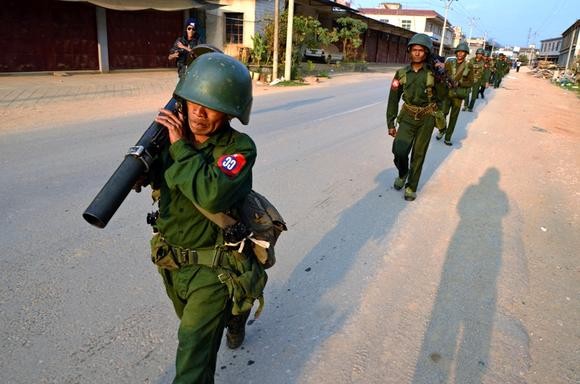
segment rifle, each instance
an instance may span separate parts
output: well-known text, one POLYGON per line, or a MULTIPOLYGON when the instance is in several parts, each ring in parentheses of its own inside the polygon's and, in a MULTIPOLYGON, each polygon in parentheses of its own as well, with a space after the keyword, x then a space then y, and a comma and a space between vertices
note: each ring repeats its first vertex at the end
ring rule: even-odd
MULTIPOLYGON (((168 132, 166 128, 159 123, 153 122, 147 129, 135 145, 129 148, 125 157, 117 169, 102 188, 84 212, 83 217, 87 222, 99 228, 104 228, 117 210, 140 177, 148 172, 153 161, 168 141, 168 132)), ((177 101, 173 97, 166 105, 164 109, 175 110, 177 101)))
POLYGON ((445 64, 445 58, 436 54, 431 53, 428 58, 428 65, 430 66, 433 73, 435 77, 436 82, 443 83, 449 88, 458 88, 458 82, 451 78, 446 71, 444 66, 439 67, 435 64, 445 64))

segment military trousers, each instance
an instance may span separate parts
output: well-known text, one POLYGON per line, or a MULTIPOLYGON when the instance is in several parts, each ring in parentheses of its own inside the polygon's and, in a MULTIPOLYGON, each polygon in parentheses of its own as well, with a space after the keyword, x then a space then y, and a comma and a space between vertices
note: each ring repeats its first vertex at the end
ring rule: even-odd
POLYGON ((231 306, 227 286, 218 280, 218 271, 209 267, 200 265, 189 265, 173 271, 159 269, 168 295, 172 302, 180 322, 178 332, 178 347, 176 357, 176 374, 173 384, 213 384, 216 366, 217 356, 226 322, 231 311, 231 306))
POLYGON ((494 88, 499 88, 500 85, 503 78, 503 75, 500 75, 496 73, 494 77, 494 88))
POLYGON ((465 101, 464 105, 469 108, 473 110, 475 103, 475 101, 480 93, 481 87, 485 87, 485 83, 481 80, 474 82, 470 92, 465 100, 465 101))
POLYGON ((415 192, 417 189, 424 162, 435 124, 435 119, 433 115, 429 114, 417 120, 403 109, 399 116, 399 126, 392 147, 392 152, 394 156, 394 163, 398 170, 400 179, 407 177, 406 187, 410 187, 415 192), (409 165, 409 154, 411 154, 410 161, 410 168, 409 165))
POLYGON ((463 99, 451 97, 446 97, 444 104, 444 108, 443 106, 445 116, 449 115, 449 120, 445 131, 445 135, 444 140, 447 141, 451 141, 452 136, 454 131, 463 101, 463 99))

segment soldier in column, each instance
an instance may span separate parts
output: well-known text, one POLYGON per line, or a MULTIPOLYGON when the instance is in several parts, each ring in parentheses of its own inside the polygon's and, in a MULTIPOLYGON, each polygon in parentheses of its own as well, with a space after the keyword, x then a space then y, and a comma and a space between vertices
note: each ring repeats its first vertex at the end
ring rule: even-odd
POLYGON ((446 116, 449 115, 449 120, 446 128, 439 131, 436 137, 437 141, 444 137, 444 143, 449 146, 453 145, 451 140, 457 121, 463 100, 468 97, 469 89, 473 84, 473 67, 466 59, 469 52, 469 48, 466 42, 461 42, 455 49, 456 58, 449 60, 445 63, 445 68, 447 73, 451 80, 452 84, 444 103, 443 111, 446 116))
POLYGON ((429 57, 433 50, 431 38, 425 34, 416 34, 410 40, 407 46, 411 61, 409 65, 399 69, 396 73, 391 84, 388 100, 386 115, 388 134, 394 138, 392 148, 395 165, 399 173, 394 182, 394 189, 399 190, 404 188, 404 198, 408 201, 415 200, 420 177, 430 140, 435 124, 435 115, 441 104, 435 86, 435 76, 429 63, 429 57), (404 102, 399 112, 399 102, 402 97, 404 102))
POLYGON ((473 84, 470 93, 465 100, 464 106, 464 110, 471 112, 475 104, 475 100, 477 99, 480 92, 480 87, 485 87, 484 68, 485 63, 484 58, 484 52, 483 48, 478 48, 476 52, 476 56, 469 61, 473 68, 473 84))

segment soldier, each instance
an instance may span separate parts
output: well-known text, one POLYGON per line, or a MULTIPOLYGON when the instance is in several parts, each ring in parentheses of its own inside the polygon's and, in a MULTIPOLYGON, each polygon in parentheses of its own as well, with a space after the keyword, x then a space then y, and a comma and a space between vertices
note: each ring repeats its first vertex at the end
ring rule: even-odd
POLYGON ((430 37, 425 34, 416 34, 410 40, 407 46, 407 50, 410 54, 411 63, 397 71, 393 79, 389 94, 386 115, 388 134, 394 138, 392 149, 395 165, 398 171, 398 176, 394 182, 394 188, 399 191, 405 186, 404 195, 405 200, 412 201, 416 199, 416 193, 420 176, 432 133, 435 123, 435 114, 438 108, 437 104, 439 100, 436 93, 435 84, 435 77, 430 67, 427 63, 433 47, 430 37), (399 113, 399 102, 402 96, 404 102, 399 113), (411 160, 409 169, 409 153, 411 153, 411 160), (395 123, 399 125, 398 130, 395 123))
POLYGON ((493 71, 493 62, 490 51, 485 51, 484 58, 484 67, 482 85, 479 90, 479 94, 483 100, 485 98, 484 93, 489 86, 492 82, 493 71))
POLYGON ((499 58, 496 62, 495 65, 494 84, 494 88, 499 88, 499 87, 504 76, 508 73, 509 73, 510 67, 510 66, 506 58, 505 54, 501 53, 499 54, 499 58))
POLYGON ((238 347, 243 340, 248 312, 233 317, 232 312, 244 297, 243 292, 263 290, 266 279, 264 270, 254 258, 244 250, 240 253, 225 246, 224 241, 228 234, 212 222, 204 212, 227 212, 234 215, 240 203, 252 188, 252 170, 256 157, 256 146, 250 137, 232 128, 229 121, 234 117, 248 125, 252 103, 252 85, 249 72, 243 64, 229 56, 216 52, 201 54, 193 61, 174 91, 174 96, 182 106, 175 111, 161 109, 155 121, 168 128, 169 143, 152 165, 147 182, 152 185, 154 201, 159 204, 158 216, 153 224, 155 234, 151 241, 152 258, 161 275, 168 295, 180 320, 176 361, 176 375, 173 383, 213 383, 217 356, 224 329, 228 325, 227 343, 230 348, 238 347))
POLYGON ((172 61, 175 60, 176 62, 179 80, 183 77, 188 64, 191 60, 191 54, 195 46, 198 45, 197 23, 194 18, 188 18, 185 24, 183 35, 177 38, 169 52, 168 60, 172 61))
POLYGON ((465 105, 464 109, 470 112, 474 110, 473 109, 475 101, 478 96, 480 92, 480 88, 486 86, 485 78, 484 73, 484 67, 485 63, 484 58, 484 51, 481 47, 476 50, 476 54, 475 58, 470 59, 470 62, 473 67, 473 84, 471 90, 471 94, 469 94, 465 100, 464 105, 465 105))
POLYGON ((449 113, 449 121, 446 129, 440 129, 436 137, 437 141, 444 137, 444 143, 449 146, 453 145, 451 140, 456 124, 463 100, 468 96, 469 89, 473 83, 473 67, 466 59, 469 49, 467 43, 461 41, 455 49, 456 58, 447 61, 445 64, 446 71, 453 82, 453 85, 444 101, 443 111, 446 117, 449 113))

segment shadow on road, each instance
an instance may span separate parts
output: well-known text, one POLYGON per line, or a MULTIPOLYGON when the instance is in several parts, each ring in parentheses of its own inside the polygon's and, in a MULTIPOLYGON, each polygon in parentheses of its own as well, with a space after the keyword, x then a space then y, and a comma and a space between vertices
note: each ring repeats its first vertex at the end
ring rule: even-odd
POLYGON ((412 384, 450 383, 480 383, 488 365, 491 338, 497 299, 497 290, 496 285, 502 262, 502 239, 503 229, 502 222, 509 210, 509 203, 506 195, 498 186, 500 175, 496 168, 490 168, 480 179, 479 183, 468 188, 459 202, 458 209, 461 219, 448 249, 437 294, 428 327, 424 337, 420 354, 416 366, 412 384))

